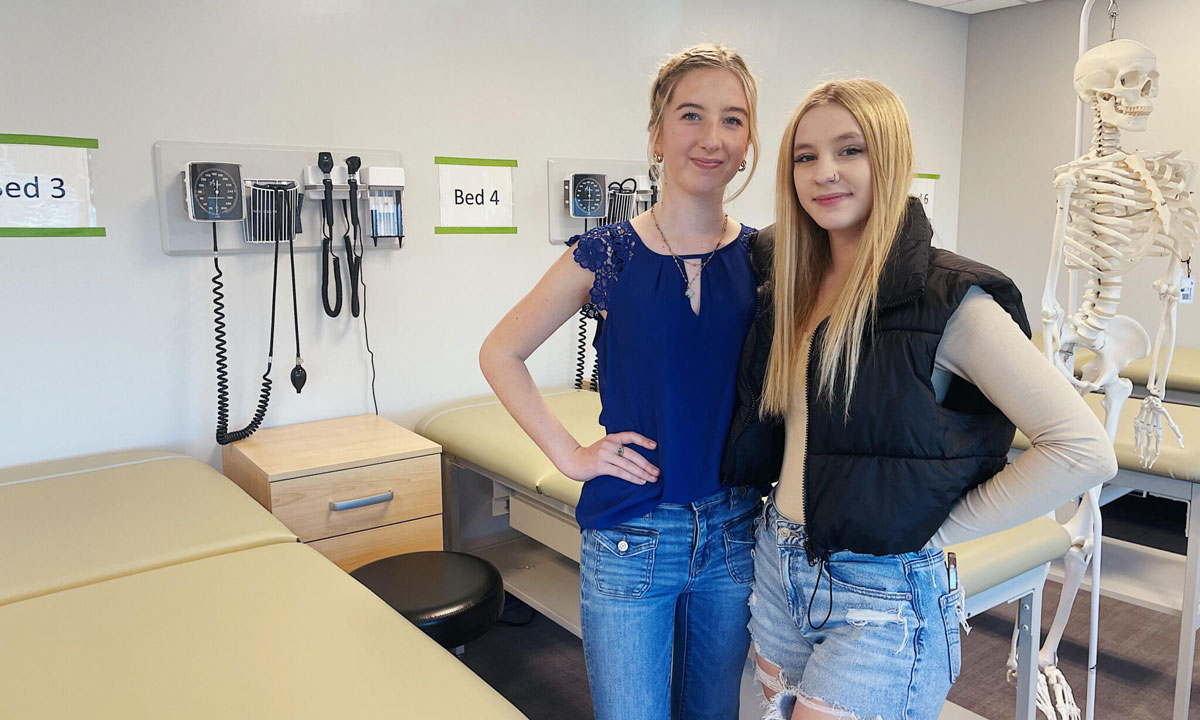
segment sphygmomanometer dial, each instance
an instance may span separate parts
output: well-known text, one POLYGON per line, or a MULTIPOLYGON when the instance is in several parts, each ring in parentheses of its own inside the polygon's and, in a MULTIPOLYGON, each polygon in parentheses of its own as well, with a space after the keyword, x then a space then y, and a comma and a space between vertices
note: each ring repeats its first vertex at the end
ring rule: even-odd
POLYGON ((578 218, 599 218, 604 217, 606 210, 606 197, 605 176, 598 174, 574 174, 571 178, 571 192, 572 216, 578 218))
POLYGON ((234 221, 243 219, 244 215, 242 182, 240 166, 230 163, 190 163, 187 171, 189 216, 195 221, 234 221))

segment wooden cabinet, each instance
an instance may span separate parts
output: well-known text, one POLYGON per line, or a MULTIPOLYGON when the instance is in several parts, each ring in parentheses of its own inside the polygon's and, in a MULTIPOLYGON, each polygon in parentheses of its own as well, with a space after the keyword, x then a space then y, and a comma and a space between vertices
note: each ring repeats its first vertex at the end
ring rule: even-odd
POLYGON ((401 553, 442 549, 441 446, 375 415, 363 415, 259 430, 250 438, 222 447, 224 473, 277 517, 302 540, 348 571, 374 560, 401 553))

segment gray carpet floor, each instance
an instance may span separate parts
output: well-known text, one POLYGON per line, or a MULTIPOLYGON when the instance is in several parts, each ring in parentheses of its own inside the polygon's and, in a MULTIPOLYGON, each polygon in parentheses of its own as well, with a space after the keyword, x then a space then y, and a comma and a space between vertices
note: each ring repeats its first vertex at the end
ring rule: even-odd
MULTIPOLYGON (((520 622, 533 617, 527 626, 499 625, 468 647, 462 661, 532 720, 593 719, 580 639, 514 600, 503 619, 520 622)), ((1096 712, 1100 720, 1163 720, 1171 717, 1179 624, 1179 618, 1102 597, 1096 712)), ((973 631, 962 639, 963 670, 948 700, 990 720, 1004 720, 1014 716, 1015 687, 1005 681, 1006 664, 1016 606, 1001 606, 971 620, 973 631)), ((1182 553, 1182 503, 1130 497, 1106 507, 1106 534, 1182 553)), ((1076 700, 1082 708, 1086 692, 1088 593, 1079 593, 1060 650, 1060 667, 1074 690, 1076 700)), ((1046 584, 1043 603, 1043 635, 1049 625, 1058 602, 1060 586, 1052 581, 1046 584)), ((1194 674, 1190 717, 1200 718, 1200 688, 1196 687, 1194 674)))
MULTIPOLYGON (((499 625, 468 647, 462 661, 532 720, 589 719, 593 717, 580 640, 541 615, 535 615, 527 627, 499 625)), ((1099 650, 1096 717, 1126 720, 1162 720, 1171 716, 1178 619, 1161 613, 1101 597, 1102 636, 1099 650)), ((1005 682, 1005 668, 1015 608, 1003 605, 971 620, 972 632, 963 639, 963 670, 948 699, 990 720, 1013 718, 1016 688, 1005 682)), ((1082 707, 1086 689, 1087 626, 1088 595, 1081 591, 1060 649, 1060 665, 1082 707)), ((1049 624, 1058 600, 1060 586, 1048 581, 1045 592, 1043 631, 1049 624)), ((514 602, 504 616, 507 621, 523 621, 533 613, 524 605, 514 602)), ((1190 717, 1200 717, 1200 691, 1194 681, 1190 717)))
MULTIPOLYGON (((1098 650, 1096 704, 1096 717, 1129 720, 1163 720, 1172 716, 1179 618, 1101 596, 1100 609, 1101 635, 1098 650)), ((963 639, 963 670, 948 699, 990 720, 1013 718, 1016 689, 1005 683, 1006 662, 1016 606, 1001 606, 971 620, 972 632, 963 639)), ((1060 667, 1071 686, 1078 704, 1082 707, 1086 693, 1086 674, 1089 595, 1082 591, 1077 597, 1060 650, 1060 667)), ((1044 593, 1042 626, 1044 635, 1056 608, 1061 586, 1048 581, 1044 593)), ((1189 717, 1200 717, 1200 693, 1194 672, 1189 717)))

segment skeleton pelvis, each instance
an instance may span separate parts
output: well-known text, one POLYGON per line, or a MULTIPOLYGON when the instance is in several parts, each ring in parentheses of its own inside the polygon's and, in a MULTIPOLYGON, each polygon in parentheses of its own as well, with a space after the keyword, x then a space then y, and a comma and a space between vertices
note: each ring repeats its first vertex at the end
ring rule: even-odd
POLYGON ((1106 385, 1113 380, 1131 363, 1149 355, 1151 348, 1150 339, 1145 329, 1133 318, 1123 315, 1115 315, 1106 324, 1105 328, 1096 339, 1095 357, 1087 362, 1081 370, 1082 380, 1100 386, 1106 385))

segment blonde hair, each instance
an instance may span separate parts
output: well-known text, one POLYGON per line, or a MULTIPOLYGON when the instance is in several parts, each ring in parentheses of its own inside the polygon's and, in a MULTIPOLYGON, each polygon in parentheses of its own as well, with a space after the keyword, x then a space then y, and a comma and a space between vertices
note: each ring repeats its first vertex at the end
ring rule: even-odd
POLYGON ((784 417, 806 359, 803 355, 805 332, 819 310, 816 306, 820 286, 832 263, 828 233, 807 214, 798 201, 793 171, 793 144, 798 123, 811 108, 834 102, 850 112, 862 128, 871 172, 873 203, 846 286, 833 301, 825 334, 818 348, 819 360, 815 367, 818 398, 832 407, 835 390, 844 392, 843 418, 847 420, 865 336, 874 320, 879 282, 886 260, 905 216, 913 163, 912 137, 907 112, 896 94, 879 82, 864 77, 823 83, 809 92, 791 116, 780 147, 777 171, 774 253, 774 338, 768 362, 762 408, 763 417, 784 417))
POLYGON ((664 113, 678 82, 690 71, 702 69, 722 69, 733 73, 741 83, 746 96, 748 117, 749 145, 755 150, 745 181, 727 200, 732 200, 742 193, 752 178, 758 163, 759 149, 759 136, 757 126, 757 84, 746 63, 737 51, 722 45, 700 44, 683 50, 668 57, 659 67, 650 91, 650 116, 647 127, 650 134, 647 147, 648 158, 651 164, 657 164, 653 156, 653 143, 662 126, 664 113))

